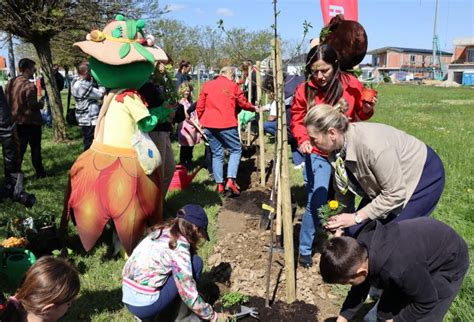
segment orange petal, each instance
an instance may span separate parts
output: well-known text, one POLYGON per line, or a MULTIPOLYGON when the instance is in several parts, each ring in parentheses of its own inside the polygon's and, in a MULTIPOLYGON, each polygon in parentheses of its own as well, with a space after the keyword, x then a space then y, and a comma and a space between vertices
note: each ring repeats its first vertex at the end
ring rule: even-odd
POLYGON ((88 251, 92 248, 102 233, 103 229, 109 218, 105 212, 105 209, 101 206, 97 189, 90 189, 88 193, 82 199, 81 203, 76 205, 72 206, 75 220, 80 238, 85 250, 88 251))
POLYGON ((100 173, 92 166, 93 158, 93 154, 86 154, 87 150, 76 161, 73 165, 70 172, 71 188, 71 192, 69 200, 69 204, 73 206, 79 205, 86 194, 91 190, 95 183, 100 173))
POLYGON ((133 177, 137 177, 140 165, 139 164, 135 158, 121 157, 119 159, 125 172, 131 176, 133 177))
POLYGON ((118 158, 118 157, 113 155, 102 153, 96 153, 94 156, 93 164, 95 169, 100 170, 98 171, 103 170, 111 166, 118 158))
POLYGON ((134 197, 136 192, 136 178, 128 175, 121 165, 120 161, 117 159, 111 166, 101 172, 98 180, 100 199, 102 204, 108 211, 110 217, 115 218, 121 216, 127 208, 134 197))
POLYGON ((132 253, 133 249, 138 243, 143 235, 145 230, 147 218, 144 214, 139 204, 137 199, 134 199, 129 205, 125 211, 120 217, 114 218, 115 227, 117 231, 118 236, 124 248, 129 255, 132 253))

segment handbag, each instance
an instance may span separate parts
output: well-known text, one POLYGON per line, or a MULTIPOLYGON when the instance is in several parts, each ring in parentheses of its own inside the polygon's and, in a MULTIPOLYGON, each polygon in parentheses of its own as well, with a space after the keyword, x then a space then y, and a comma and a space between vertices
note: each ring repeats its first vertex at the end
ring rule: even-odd
POLYGON ((153 173, 162 163, 162 159, 160 153, 157 148, 155 144, 147 133, 141 131, 138 129, 132 136, 132 144, 137 154, 137 158, 145 174, 149 175, 153 173))
POLYGON ((67 104, 66 121, 69 125, 74 126, 78 125, 78 122, 75 115, 75 108, 70 108, 71 98, 71 85, 68 80, 68 91, 67 104))
POLYGON ((78 125, 78 122, 75 115, 75 108, 68 108, 67 111, 66 116, 66 120, 69 125, 74 126, 78 125))

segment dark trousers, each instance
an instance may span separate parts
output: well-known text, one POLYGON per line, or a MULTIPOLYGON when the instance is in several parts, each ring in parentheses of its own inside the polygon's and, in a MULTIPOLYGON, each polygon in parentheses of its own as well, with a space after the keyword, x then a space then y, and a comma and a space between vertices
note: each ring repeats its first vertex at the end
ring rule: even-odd
POLYGON ((17 131, 20 143, 20 164, 22 163, 28 145, 30 146, 32 163, 34 168, 36 172, 36 177, 41 177, 45 175, 45 171, 43 167, 42 160, 41 147, 42 129, 40 125, 20 124, 22 125, 17 125, 17 131))
MULTIPOLYGON (((397 215, 392 213, 387 216, 387 218, 379 220, 384 224, 390 222, 396 222, 417 217, 428 216, 433 212, 439 200, 444 189, 445 179, 445 174, 442 162, 438 155, 429 147, 427 145, 427 156, 421 176, 413 194, 403 210, 397 215)), ((345 235, 355 237, 361 229, 369 221, 366 221, 360 224, 345 229, 345 235)), ((371 200, 363 199, 359 205, 358 209, 362 208, 371 200)))
POLYGON ((179 163, 186 166, 188 169, 189 171, 189 168, 192 164, 193 156, 193 152, 194 146, 180 146, 180 161, 179 163))
MULTIPOLYGON (((146 319, 154 317, 166 308, 178 295, 178 290, 173 277, 171 275, 161 289, 159 297, 157 301, 150 305, 142 307, 138 307, 126 304, 129 311, 133 314, 141 319, 146 319)), ((191 261, 192 262, 193 276, 195 281, 198 281, 203 268, 203 261, 198 255, 193 255, 191 261)))
POLYGON ((205 164, 207 169, 209 173, 213 175, 212 158, 212 153, 209 145, 205 145, 205 164))
POLYGON ((20 173, 20 164, 19 153, 20 155, 19 146, 19 140, 15 130, 14 129, 10 135, 0 136, 0 142, 2 146, 3 158, 5 177, 7 178, 13 173, 20 173))
POLYGON ((90 147, 93 141, 94 137, 95 126, 81 126, 81 132, 83 136, 83 141, 84 151, 88 150, 90 147))

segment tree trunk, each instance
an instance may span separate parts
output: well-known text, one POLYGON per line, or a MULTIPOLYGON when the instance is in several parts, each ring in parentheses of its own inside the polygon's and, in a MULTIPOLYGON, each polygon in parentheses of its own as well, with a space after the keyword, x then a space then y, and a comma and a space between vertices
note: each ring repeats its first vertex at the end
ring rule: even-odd
POLYGON ((41 39, 33 43, 38 55, 45 80, 45 86, 48 93, 51 109, 53 121, 53 138, 55 142, 62 142, 66 141, 66 129, 63 112, 62 101, 57 86, 54 75, 50 44, 50 40, 41 39))
POLYGON ((9 32, 8 35, 8 53, 9 71, 10 75, 12 78, 16 77, 15 61, 14 54, 14 50, 12 36, 9 32))

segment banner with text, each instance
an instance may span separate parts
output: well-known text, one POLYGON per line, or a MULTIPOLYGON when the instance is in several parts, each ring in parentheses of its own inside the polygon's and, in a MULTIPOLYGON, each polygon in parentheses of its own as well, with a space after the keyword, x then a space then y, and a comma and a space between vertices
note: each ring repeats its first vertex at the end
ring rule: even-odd
POLYGON ((331 19, 333 17, 339 14, 343 14, 345 19, 345 20, 349 20, 358 21, 358 0, 320 0, 322 14, 323 16, 324 25, 327 25, 331 19))

